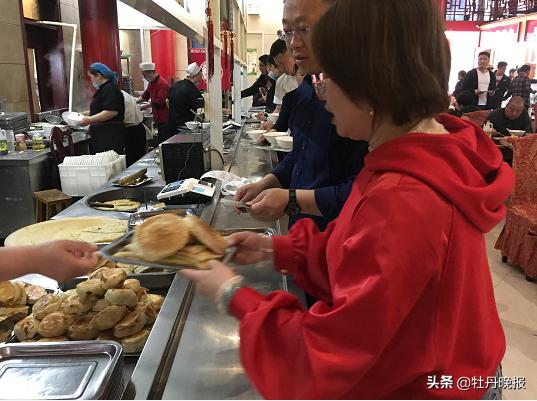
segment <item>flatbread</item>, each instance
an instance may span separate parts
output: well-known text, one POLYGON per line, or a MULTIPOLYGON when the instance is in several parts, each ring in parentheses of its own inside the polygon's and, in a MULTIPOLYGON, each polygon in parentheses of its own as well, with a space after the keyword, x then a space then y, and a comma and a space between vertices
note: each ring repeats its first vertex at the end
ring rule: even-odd
POLYGON ((225 239, 218 233, 211 229, 209 225, 204 221, 195 216, 187 216, 183 219, 187 224, 193 237, 195 237, 199 242, 203 244, 212 251, 220 255, 225 254, 226 249, 228 245, 225 239))
POLYGON ((116 200, 108 201, 101 203, 109 204, 114 206, 113 208, 95 207, 94 208, 99 210, 108 211, 131 212, 136 212, 140 206, 140 202, 133 201, 128 199, 120 199, 116 200))
POLYGON ((133 243, 136 247, 136 254, 143 259, 151 262, 155 262, 172 255, 187 245, 190 236, 188 226, 181 217, 171 214, 161 214, 148 219, 141 225, 136 227, 133 238, 133 243))
POLYGON ((5 246, 16 246, 35 245, 54 240, 79 240, 95 243, 110 242, 120 237, 126 233, 128 221, 104 217, 78 217, 76 218, 66 218, 48 221, 31 225, 23 228, 13 233, 6 239, 5 246))

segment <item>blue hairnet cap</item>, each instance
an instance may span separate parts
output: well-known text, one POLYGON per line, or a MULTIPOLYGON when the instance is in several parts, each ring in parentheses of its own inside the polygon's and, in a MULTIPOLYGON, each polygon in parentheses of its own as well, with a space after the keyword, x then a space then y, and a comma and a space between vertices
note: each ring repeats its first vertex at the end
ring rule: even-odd
POLYGON ((95 62, 90 65, 90 68, 98 72, 106 78, 113 81, 114 84, 117 84, 117 74, 104 64, 99 62, 95 62))

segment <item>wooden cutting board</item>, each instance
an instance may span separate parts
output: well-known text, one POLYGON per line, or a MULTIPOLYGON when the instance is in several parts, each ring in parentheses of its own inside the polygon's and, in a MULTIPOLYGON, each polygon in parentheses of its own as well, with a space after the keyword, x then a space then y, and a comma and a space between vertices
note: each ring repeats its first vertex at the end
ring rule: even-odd
POLYGON ((20 229, 8 236, 5 241, 5 246, 17 246, 34 245, 50 241, 63 239, 84 241, 94 243, 104 243, 111 242, 126 233, 128 222, 124 220, 102 217, 80 217, 76 218, 67 218, 48 221, 31 225, 20 229))

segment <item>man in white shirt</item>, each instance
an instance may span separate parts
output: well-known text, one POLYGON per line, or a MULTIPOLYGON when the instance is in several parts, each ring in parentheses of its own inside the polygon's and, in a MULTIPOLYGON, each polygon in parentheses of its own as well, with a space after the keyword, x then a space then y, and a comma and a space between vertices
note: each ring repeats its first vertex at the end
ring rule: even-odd
POLYGON ((296 67, 294 58, 287 48, 285 40, 277 39, 271 47, 270 56, 282 74, 277 80, 274 98, 274 104, 276 105, 275 114, 280 112, 284 96, 298 87, 297 81, 295 77, 296 73, 296 67))
POLYGON ((488 68, 490 61, 490 53, 486 52, 480 52, 478 59, 478 67, 469 71, 464 79, 461 92, 466 92, 473 97, 473 105, 483 109, 492 109, 494 105, 494 98, 496 86, 496 78, 494 73, 488 70, 488 68))

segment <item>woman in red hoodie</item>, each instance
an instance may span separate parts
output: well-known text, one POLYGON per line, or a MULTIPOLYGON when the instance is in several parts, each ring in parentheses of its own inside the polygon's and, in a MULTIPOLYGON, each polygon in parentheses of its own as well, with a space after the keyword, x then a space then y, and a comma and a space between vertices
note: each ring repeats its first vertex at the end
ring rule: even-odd
POLYGON ((215 262, 209 271, 187 271, 183 275, 198 282, 198 290, 222 303, 240 322, 240 350, 242 362, 253 385, 267 398, 333 399, 348 398, 488 398, 494 390, 486 378, 496 376, 505 350, 505 339, 495 304, 483 233, 490 231, 504 216, 503 200, 512 192, 514 176, 489 138, 475 125, 445 114, 437 115, 447 108, 450 56, 443 23, 435 0, 339 0, 314 28, 313 44, 326 78, 318 84, 319 94, 324 95, 341 136, 369 142, 371 152, 338 219, 322 233, 307 218, 299 223, 285 236, 272 239, 245 233, 236 235, 232 241, 240 248, 235 261, 249 264, 272 256, 276 269, 289 271, 299 286, 319 300, 309 311, 291 294, 277 291, 265 297, 245 284, 231 269, 215 262))

